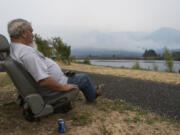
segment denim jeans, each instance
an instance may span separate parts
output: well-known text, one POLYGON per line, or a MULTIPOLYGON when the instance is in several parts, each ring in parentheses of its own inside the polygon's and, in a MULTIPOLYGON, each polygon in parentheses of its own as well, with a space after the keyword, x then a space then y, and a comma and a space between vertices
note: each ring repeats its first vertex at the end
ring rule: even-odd
POLYGON ((89 78, 86 74, 82 73, 78 74, 73 75, 75 76, 69 77, 68 78, 68 84, 74 84, 78 86, 78 87, 83 93, 87 101, 91 102, 95 100, 93 99, 96 99, 96 91, 97 87, 93 85, 92 84, 89 78))

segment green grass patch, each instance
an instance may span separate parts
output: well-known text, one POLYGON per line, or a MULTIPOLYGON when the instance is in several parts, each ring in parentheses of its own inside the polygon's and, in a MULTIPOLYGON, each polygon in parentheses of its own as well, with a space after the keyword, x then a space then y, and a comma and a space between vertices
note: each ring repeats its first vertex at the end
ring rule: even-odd
POLYGON ((84 126, 91 123, 92 121, 90 113, 84 112, 77 112, 72 114, 71 114, 70 118, 73 122, 73 125, 80 126, 84 126))
POLYGON ((154 124, 155 120, 154 118, 147 118, 145 121, 146 123, 150 125, 154 124))
POLYGON ((143 109, 141 107, 137 107, 136 110, 137 111, 139 115, 147 115, 149 112, 149 110, 143 109))
POLYGON ((8 75, 6 75, 0 82, 0 87, 4 87, 12 84, 12 82, 8 75))
POLYGON ((175 119, 171 118, 164 114, 165 115, 160 115, 162 116, 155 118, 162 122, 165 121, 171 123, 176 123, 180 124, 180 121, 179 121, 175 119))
POLYGON ((121 99, 113 100, 115 101, 111 100, 108 100, 104 98, 98 103, 100 109, 104 111, 117 111, 121 113, 123 113, 125 111, 130 111, 137 112, 138 115, 146 115, 150 112, 149 111, 141 108, 141 107, 133 105, 121 99))
POLYGON ((125 122, 136 123, 143 122, 143 119, 138 115, 137 115, 132 118, 129 117, 124 119, 125 122))
POLYGON ((145 115, 150 111, 146 110, 145 110, 139 107, 126 102, 124 100, 120 99, 116 100, 115 100, 113 105, 111 107, 112 110, 115 110, 120 112, 127 111, 131 111, 136 112, 140 115, 145 115))
POLYGON ((82 61, 74 61, 74 63, 80 64, 84 64, 91 65, 91 63, 89 59, 85 59, 82 61))
POLYGON ((101 134, 102 135, 113 135, 113 131, 108 129, 107 129, 105 125, 102 125, 99 129, 99 130, 101 134))

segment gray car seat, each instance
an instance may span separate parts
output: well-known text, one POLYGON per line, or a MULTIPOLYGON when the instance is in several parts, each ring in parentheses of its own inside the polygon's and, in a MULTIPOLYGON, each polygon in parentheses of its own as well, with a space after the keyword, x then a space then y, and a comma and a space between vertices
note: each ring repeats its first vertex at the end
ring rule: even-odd
POLYGON ((77 96, 79 91, 78 89, 74 89, 68 92, 59 92, 53 96, 49 97, 46 97, 42 95, 42 90, 43 92, 47 92, 51 91, 47 89, 40 86, 34 79, 24 68, 21 64, 11 58, 9 54, 10 54, 10 46, 7 39, 2 35, 0 35, 0 64, 5 72, 7 72, 14 84, 18 90, 20 102, 18 103, 22 106, 24 114, 25 114, 25 118, 30 121, 52 113, 58 108, 66 104, 67 104, 77 96))

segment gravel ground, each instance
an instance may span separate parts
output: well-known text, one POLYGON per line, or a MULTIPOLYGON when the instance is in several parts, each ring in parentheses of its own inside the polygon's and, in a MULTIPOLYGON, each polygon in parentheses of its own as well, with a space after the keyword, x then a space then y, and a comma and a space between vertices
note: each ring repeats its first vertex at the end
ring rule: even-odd
POLYGON ((161 115, 165 114, 166 115, 170 117, 172 117, 178 120, 180 120, 180 85, 176 85, 163 83, 156 82, 144 80, 132 79, 133 78, 118 77, 109 75, 105 75, 93 74, 87 73, 91 79, 93 83, 93 84, 97 84, 104 83, 105 87, 103 91, 103 96, 114 100, 115 99, 122 99, 132 104, 141 106, 142 108, 151 110, 151 111, 161 115))

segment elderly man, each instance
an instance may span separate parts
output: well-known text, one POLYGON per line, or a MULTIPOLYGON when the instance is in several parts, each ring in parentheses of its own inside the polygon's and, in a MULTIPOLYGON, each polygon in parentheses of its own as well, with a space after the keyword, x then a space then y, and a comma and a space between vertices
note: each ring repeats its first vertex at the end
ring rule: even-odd
POLYGON ((105 85, 101 84, 98 86, 93 86, 90 80, 86 74, 77 74, 71 77, 66 77, 59 66, 52 60, 46 57, 38 51, 35 49, 31 47, 31 46, 33 39, 33 30, 31 25, 32 24, 27 21, 23 19, 15 19, 8 23, 8 32, 11 40, 10 55, 12 58, 22 64, 24 67, 40 85, 49 89, 52 90, 50 93, 43 93, 43 96, 50 96, 56 94, 60 91, 69 91, 73 89, 78 87, 83 93, 86 99, 86 100, 91 102, 95 100, 98 95, 100 95, 104 86, 105 85))

